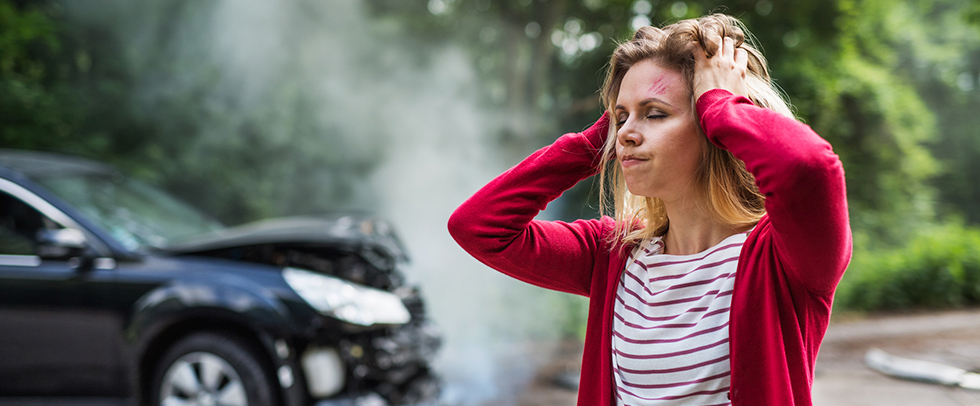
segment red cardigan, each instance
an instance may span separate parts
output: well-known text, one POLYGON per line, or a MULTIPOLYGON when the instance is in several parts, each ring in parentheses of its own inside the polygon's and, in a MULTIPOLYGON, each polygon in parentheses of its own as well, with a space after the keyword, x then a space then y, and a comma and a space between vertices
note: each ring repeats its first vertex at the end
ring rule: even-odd
MULTIPOLYGON (((804 124, 753 104, 747 99, 717 88, 702 95, 696 103, 702 129, 712 142, 745 162, 765 197, 766 214, 750 234, 741 251, 737 268, 730 316, 731 384, 730 397, 734 406, 781 405, 810 405, 814 363, 829 320, 834 291, 849 261, 851 249, 843 168, 830 145, 804 124)), ((586 131, 562 136, 490 182, 457 209, 448 222, 451 234, 464 249, 485 264, 515 278, 545 288, 587 296, 590 302, 578 400, 580 406, 615 405, 611 358, 612 315, 616 289, 631 247, 612 249, 607 236, 614 224, 610 217, 568 223, 533 219, 549 202, 580 181, 597 173, 599 154, 609 126, 606 115, 586 131)))

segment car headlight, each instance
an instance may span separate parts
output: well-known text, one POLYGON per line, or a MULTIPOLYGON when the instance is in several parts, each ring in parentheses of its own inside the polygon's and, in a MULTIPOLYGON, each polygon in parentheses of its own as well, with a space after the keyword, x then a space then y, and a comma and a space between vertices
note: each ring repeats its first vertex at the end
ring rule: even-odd
POLYGON ((360 285, 338 278, 300 269, 287 267, 283 269, 282 274, 285 280, 293 290, 319 312, 351 323, 366 326, 377 324, 404 324, 410 320, 411 316, 399 297, 389 292, 360 285))

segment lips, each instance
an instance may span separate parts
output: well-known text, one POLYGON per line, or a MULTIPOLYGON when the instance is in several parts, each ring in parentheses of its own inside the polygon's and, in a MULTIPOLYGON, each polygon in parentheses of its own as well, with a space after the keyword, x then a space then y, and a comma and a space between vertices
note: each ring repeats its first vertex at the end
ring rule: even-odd
POLYGON ((648 159, 644 158, 640 158, 632 155, 624 155, 620 160, 621 164, 623 168, 628 168, 633 166, 638 165, 648 160, 648 159))

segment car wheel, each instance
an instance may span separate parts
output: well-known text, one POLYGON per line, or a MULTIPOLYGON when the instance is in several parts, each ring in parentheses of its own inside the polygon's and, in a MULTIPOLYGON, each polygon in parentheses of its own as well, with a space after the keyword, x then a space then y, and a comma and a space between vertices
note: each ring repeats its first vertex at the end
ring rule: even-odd
POLYGON ((152 385, 151 405, 168 406, 188 405, 205 406, 261 406, 277 404, 272 380, 253 349, 230 337, 212 333, 194 333, 171 346, 158 364, 152 385))

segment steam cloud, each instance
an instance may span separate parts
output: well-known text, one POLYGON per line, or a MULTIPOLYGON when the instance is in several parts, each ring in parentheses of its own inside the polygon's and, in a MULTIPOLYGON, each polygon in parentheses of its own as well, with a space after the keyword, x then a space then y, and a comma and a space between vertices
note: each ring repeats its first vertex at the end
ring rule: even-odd
POLYGON ((370 20, 357 0, 299 1, 128 2, 109 0, 98 3, 65 2, 71 17, 108 27, 122 37, 132 67, 142 75, 137 101, 148 106, 204 89, 207 109, 186 160, 188 164, 217 157, 234 158, 236 148, 242 148, 242 123, 250 120, 264 143, 289 152, 270 156, 259 176, 282 177, 271 190, 256 192, 283 196, 274 210, 283 216, 318 208, 371 210, 394 223, 414 260, 410 274, 422 287, 432 314, 445 332, 445 344, 436 369, 446 378, 445 397, 448 404, 516 404, 515 396, 548 354, 547 347, 524 345, 529 341, 540 343, 555 339, 562 316, 553 312, 568 300, 503 277, 470 258, 450 238, 444 225, 453 209, 480 186, 518 160, 494 143, 509 118, 480 102, 480 86, 471 62, 461 49, 409 43, 396 23, 370 20))

